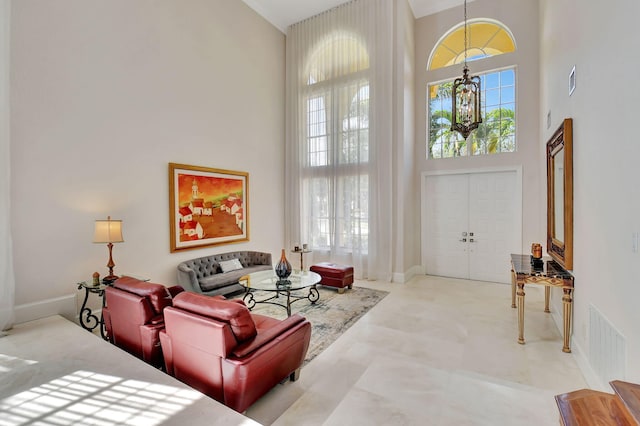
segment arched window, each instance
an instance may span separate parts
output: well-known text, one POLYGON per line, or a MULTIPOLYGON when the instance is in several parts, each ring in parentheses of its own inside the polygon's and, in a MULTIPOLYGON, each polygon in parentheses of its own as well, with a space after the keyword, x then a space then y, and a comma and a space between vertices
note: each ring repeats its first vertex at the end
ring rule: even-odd
POLYGON ((308 85, 356 73, 365 70, 369 68, 369 56, 365 47, 361 41, 351 33, 345 32, 335 32, 319 45, 317 49, 311 54, 307 65, 309 78, 308 85))
MULTIPOLYGON (((468 38, 467 61, 471 61, 515 51, 516 47, 513 36, 507 27, 496 21, 484 19, 468 20, 467 32, 468 38)), ((450 29, 436 44, 429 58, 427 69, 432 70, 464 62, 464 22, 450 29)))
MULTIPOLYGON (((514 152, 516 148, 516 71, 513 67, 483 73, 471 72, 481 78, 482 111, 483 123, 466 140, 457 132, 451 131, 451 110, 452 106, 451 93, 453 79, 460 76, 461 67, 452 67, 456 74, 450 79, 429 84, 427 90, 428 132, 427 139, 428 158, 446 158, 462 156, 514 152)), ((516 44, 511 33, 507 27, 498 22, 484 19, 477 19, 468 22, 467 61, 481 60, 485 58, 515 51, 516 44)), ((440 39, 431 52, 427 68, 431 70, 464 63, 464 22, 452 28, 440 39)))

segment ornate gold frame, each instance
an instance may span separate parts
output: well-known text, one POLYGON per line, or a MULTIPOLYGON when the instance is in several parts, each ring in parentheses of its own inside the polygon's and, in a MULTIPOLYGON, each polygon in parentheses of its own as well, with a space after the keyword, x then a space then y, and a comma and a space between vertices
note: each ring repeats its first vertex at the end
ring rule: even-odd
POLYGON ((249 241, 248 201, 249 177, 247 172, 234 171, 173 163, 169 163, 169 201, 170 223, 170 252, 194 249, 209 246, 246 241, 249 241))
POLYGON ((553 259, 566 269, 572 270, 573 266, 573 163, 572 118, 566 118, 547 143, 547 252, 553 259), (563 223, 564 235, 555 235, 556 212, 555 197, 556 191, 555 184, 556 180, 554 163, 555 157, 561 151, 563 151, 563 175, 561 179, 563 186, 563 223))

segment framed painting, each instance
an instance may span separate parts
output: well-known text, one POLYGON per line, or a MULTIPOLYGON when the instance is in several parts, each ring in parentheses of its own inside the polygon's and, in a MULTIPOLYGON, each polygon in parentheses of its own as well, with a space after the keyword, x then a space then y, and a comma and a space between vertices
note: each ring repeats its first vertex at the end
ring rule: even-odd
POLYGON ((248 173, 244 172, 169 163, 170 238, 171 252, 249 240, 248 211, 248 173))

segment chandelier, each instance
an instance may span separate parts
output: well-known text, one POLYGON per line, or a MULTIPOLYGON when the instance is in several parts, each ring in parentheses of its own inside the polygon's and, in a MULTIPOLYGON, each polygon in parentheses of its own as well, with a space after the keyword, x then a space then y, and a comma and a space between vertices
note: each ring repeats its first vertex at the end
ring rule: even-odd
POLYGON ((477 129, 482 120, 481 113, 481 98, 480 77, 476 76, 469 76, 467 62, 467 0, 464 1, 464 66, 462 78, 455 78, 452 89, 452 121, 451 130, 459 132, 466 140, 473 130, 477 129))

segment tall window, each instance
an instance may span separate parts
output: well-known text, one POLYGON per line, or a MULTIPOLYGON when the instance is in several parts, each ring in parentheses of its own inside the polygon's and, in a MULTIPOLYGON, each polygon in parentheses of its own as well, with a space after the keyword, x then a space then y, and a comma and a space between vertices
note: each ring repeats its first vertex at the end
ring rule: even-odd
POLYGON ((481 78, 483 123, 466 140, 457 132, 451 130, 451 98, 452 80, 440 83, 430 84, 428 88, 429 134, 429 158, 446 158, 470 155, 481 155, 505 152, 512 152, 516 151, 515 128, 516 105, 515 98, 515 69, 510 69, 482 74, 476 74, 481 78))
MULTIPOLYGON (((427 90, 428 132, 428 157, 433 159, 473 155, 482 155, 506 152, 514 152, 516 148, 516 80, 515 67, 486 73, 472 73, 481 77, 483 123, 465 140, 459 133, 450 131, 452 102, 451 95, 453 80, 458 77, 458 66, 450 69, 457 74, 449 80, 429 84, 427 90)), ((508 28, 495 21, 477 20, 470 22, 468 27, 469 39, 467 51, 468 62, 515 51, 515 42, 508 28)), ((436 69, 462 63, 464 59, 464 23, 453 28, 436 44, 429 58, 429 69, 436 69)))
POLYGON ((357 278, 390 280, 392 276, 392 215, 393 131, 391 119, 393 108, 393 44, 395 3, 387 0, 367 0, 348 2, 288 28, 286 48, 286 90, 285 239, 288 244, 307 243, 314 252, 314 260, 353 264, 357 278))
POLYGON ((324 51, 319 52, 312 64, 307 87, 305 119, 306 134, 304 167, 302 171, 303 179, 303 204, 307 213, 303 218, 303 227, 308 230, 311 246, 315 249, 329 249, 335 247, 348 251, 355 249, 364 254, 368 249, 369 187, 369 83, 364 70, 368 65, 368 57, 365 50, 351 39, 330 43, 334 48, 337 43, 350 49, 351 62, 341 64, 339 73, 327 72, 317 60, 324 57, 324 51))

